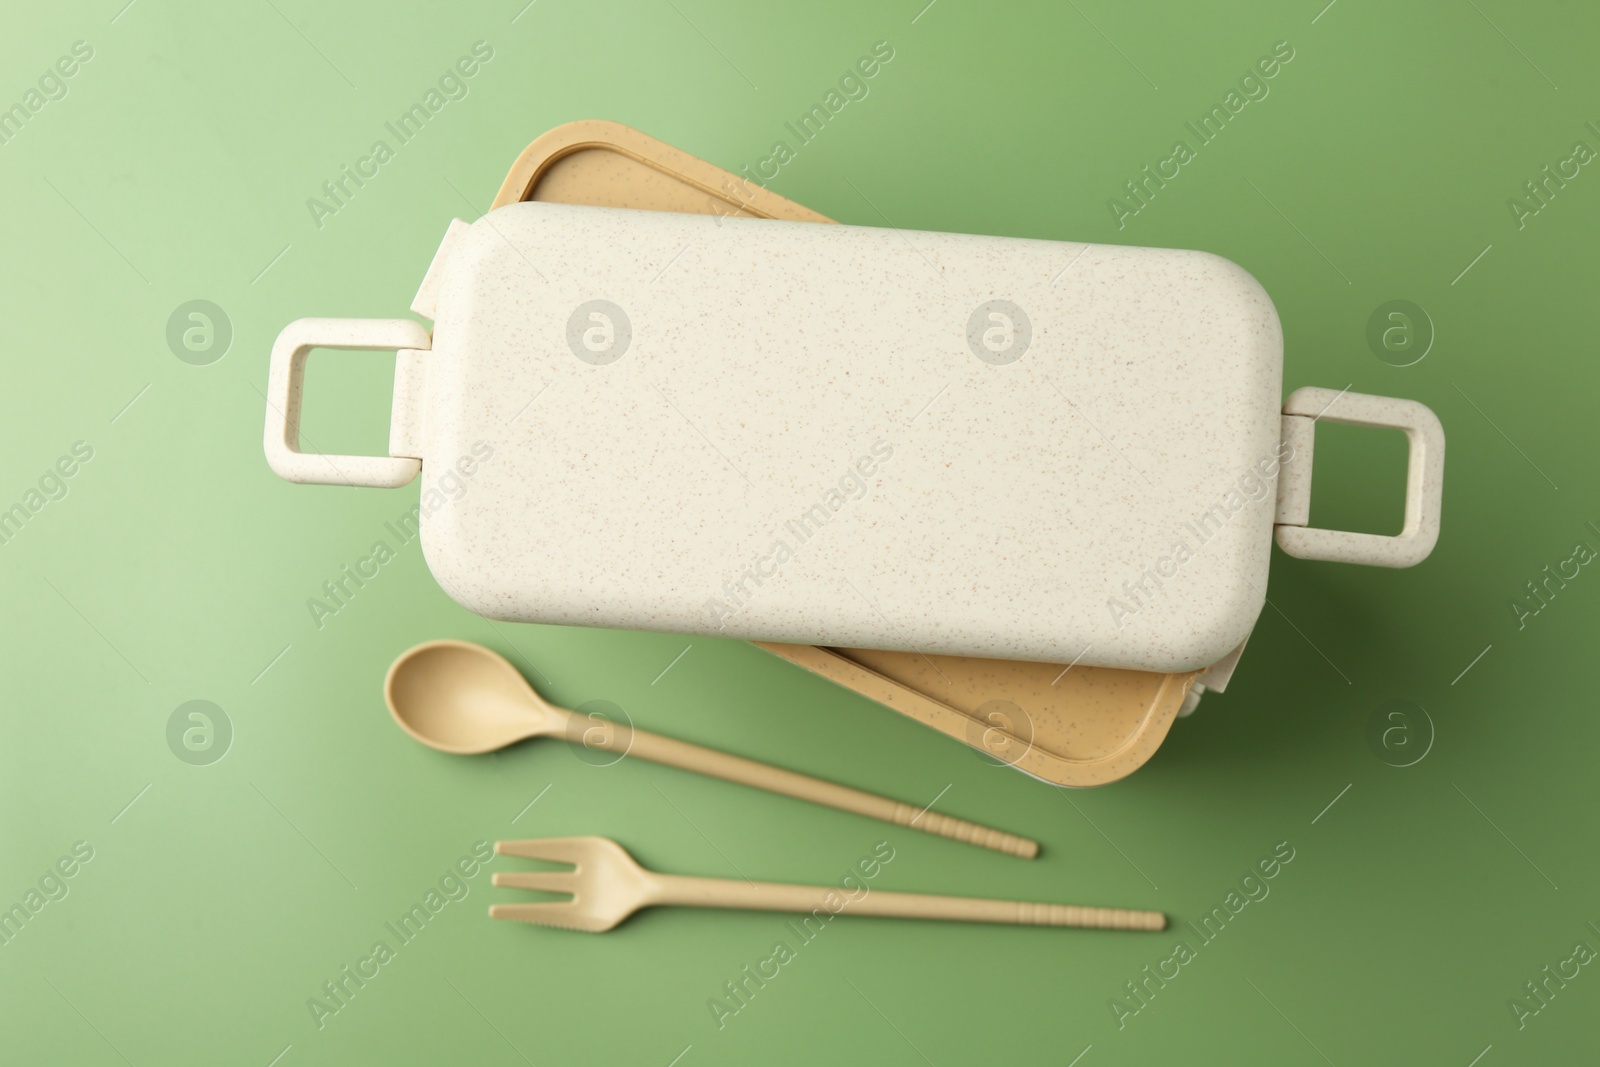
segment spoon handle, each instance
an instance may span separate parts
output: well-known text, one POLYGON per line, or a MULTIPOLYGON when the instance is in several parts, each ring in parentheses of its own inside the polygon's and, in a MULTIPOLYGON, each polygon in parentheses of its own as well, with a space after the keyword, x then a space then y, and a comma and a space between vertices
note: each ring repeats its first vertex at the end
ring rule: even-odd
POLYGON ((642 730, 615 725, 584 743, 624 754, 828 806, 1024 858, 1036 857, 1039 847, 1035 841, 841 785, 642 730))

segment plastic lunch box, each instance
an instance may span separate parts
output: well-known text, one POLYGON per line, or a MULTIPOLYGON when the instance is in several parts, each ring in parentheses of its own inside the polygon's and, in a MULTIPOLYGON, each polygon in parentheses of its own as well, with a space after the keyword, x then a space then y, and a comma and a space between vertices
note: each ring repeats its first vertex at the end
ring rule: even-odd
POLYGON ((1128 773, 1153 751, 1197 676, 1221 688, 1265 598, 1268 526, 1291 554, 1402 567, 1423 559, 1437 537, 1443 442, 1437 419, 1419 404, 1314 389, 1296 392, 1278 415, 1281 338, 1270 300, 1237 266, 1201 253, 750 221, 739 216, 821 217, 731 179, 711 166, 614 124, 582 123, 551 132, 524 152, 490 216, 452 226, 412 307, 436 321, 432 342, 414 321, 302 320, 286 329, 274 350, 266 445, 274 470, 293 480, 392 486, 463 461, 479 466, 470 493, 427 516, 422 537, 430 567, 455 598, 491 617, 786 639, 768 648, 1059 784, 1092 784, 1128 773), (1307 529, 1312 431, 1316 419, 1401 427, 1412 440, 1405 530, 1396 538, 1307 529), (391 457, 321 457, 297 452, 299 372, 310 347, 398 348, 391 457), (1099 732, 1038 704, 1067 677, 1058 664, 1077 663, 1075 694, 1098 708, 1099 732), (718 219, 566 208, 521 200, 581 200, 717 214, 718 219))

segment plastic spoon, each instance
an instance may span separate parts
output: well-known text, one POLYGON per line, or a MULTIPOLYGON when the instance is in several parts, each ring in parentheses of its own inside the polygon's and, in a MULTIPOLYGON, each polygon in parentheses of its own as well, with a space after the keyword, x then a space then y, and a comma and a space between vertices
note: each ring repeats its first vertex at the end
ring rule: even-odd
MULTIPOLYGON (((435 749, 454 754, 484 754, 533 737, 554 735, 572 739, 588 719, 542 700, 510 662, 484 646, 452 639, 420 644, 401 654, 390 667, 384 686, 386 702, 398 725, 415 739, 435 749)), ((587 730, 581 743, 832 807, 1025 858, 1037 856, 1037 842, 865 792, 619 724, 609 724, 606 730, 587 730)))

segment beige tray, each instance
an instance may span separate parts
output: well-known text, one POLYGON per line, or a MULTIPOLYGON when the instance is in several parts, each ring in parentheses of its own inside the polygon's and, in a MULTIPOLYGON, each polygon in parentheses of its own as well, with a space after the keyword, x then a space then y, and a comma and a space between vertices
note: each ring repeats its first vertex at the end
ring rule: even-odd
MULTIPOLYGON (((760 644, 766 650, 968 744, 998 760, 1053 784, 1081 787, 1116 781, 1144 764, 1164 739, 1200 672, 1173 675, 1116 669, 785 644, 760 644)), ((824 222, 832 220, 633 129, 610 121, 586 120, 566 124, 539 137, 518 156, 493 203, 494 208, 525 200, 674 212, 824 222)))

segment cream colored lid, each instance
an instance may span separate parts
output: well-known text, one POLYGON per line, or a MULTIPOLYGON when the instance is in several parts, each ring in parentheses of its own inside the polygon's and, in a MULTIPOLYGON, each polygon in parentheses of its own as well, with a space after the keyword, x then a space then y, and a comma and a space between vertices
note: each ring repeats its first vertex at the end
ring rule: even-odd
POLYGON ((497 209, 457 235, 440 261, 433 349, 424 354, 423 549, 443 587, 468 607, 495 618, 1172 671, 1196 670, 1220 659, 1245 638, 1264 601, 1276 493, 1282 341, 1270 298, 1241 267, 1204 253, 523 203, 497 209), (463 458, 473 473, 449 478, 463 458))

